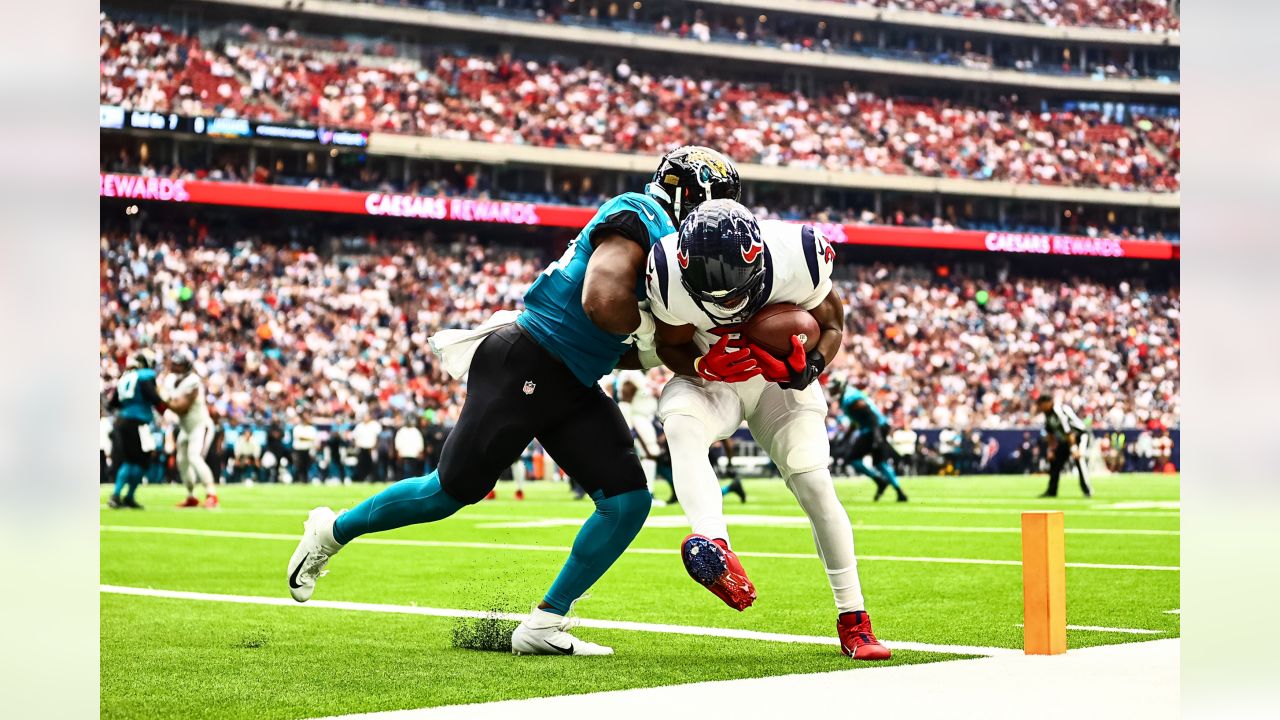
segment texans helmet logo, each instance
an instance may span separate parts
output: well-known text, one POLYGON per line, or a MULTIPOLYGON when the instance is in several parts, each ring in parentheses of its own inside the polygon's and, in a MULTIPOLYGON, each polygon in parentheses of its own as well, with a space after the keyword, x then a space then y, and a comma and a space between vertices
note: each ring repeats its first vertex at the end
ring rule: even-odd
POLYGON ((682 269, 687 269, 689 262, 689 257, 687 253, 684 249, 679 249, 676 254, 676 258, 679 265, 682 269))
POLYGON ((829 264, 832 263, 835 257, 835 253, 833 247, 829 244, 824 244, 823 255, 825 262, 829 264))
POLYGON ((742 257, 746 263, 753 263, 765 247, 760 239, 756 237, 749 246, 741 248, 742 257))

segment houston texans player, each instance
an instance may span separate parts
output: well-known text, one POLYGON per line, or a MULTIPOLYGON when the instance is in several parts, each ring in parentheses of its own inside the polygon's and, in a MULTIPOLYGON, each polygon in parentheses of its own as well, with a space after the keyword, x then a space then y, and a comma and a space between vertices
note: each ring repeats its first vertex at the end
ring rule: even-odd
POLYGON ((655 319, 657 353, 676 376, 663 388, 658 411, 670 448, 675 487, 693 531, 680 546, 688 573, 732 607, 742 611, 756 600, 755 589, 730 546, 719 485, 706 453, 713 441, 730 436, 745 419, 756 441, 767 451, 810 520, 819 556, 825 567, 839 613, 837 627, 843 653, 861 660, 887 660, 892 653, 875 638, 860 587, 850 521, 835 492, 828 467, 829 447, 825 424, 827 402, 817 379, 839 350, 843 333, 843 305, 830 280, 835 251, 813 226, 758 221, 746 208, 730 199, 704 202, 682 223, 678 235, 667 236, 650 251, 647 273, 651 311, 655 319), (774 303, 793 303, 811 312, 821 328, 820 341, 807 353, 800 338, 792 336, 792 354, 783 361, 742 338, 738 328, 760 308, 774 303))
POLYGON ((457 423, 442 448, 438 468, 427 476, 404 479, 340 515, 325 507, 313 510, 286 571, 292 597, 301 602, 309 599, 330 558, 359 536, 414 524, 439 521, 486 497, 501 474, 535 437, 560 467, 582 485, 596 505, 575 539, 568 559, 546 595, 512 636, 512 651, 519 654, 609 655, 613 649, 576 638, 568 632, 570 607, 609 569, 644 525, 652 499, 626 423, 617 407, 596 383, 616 367, 654 365, 642 362, 630 339, 642 323, 640 304, 645 298, 644 271, 647 251, 699 204, 712 198, 737 198, 741 192, 738 174, 731 162, 712 149, 688 146, 665 155, 645 193, 625 193, 606 202, 559 259, 551 264, 526 293, 523 311, 513 321, 496 321, 432 345, 446 367, 458 366, 467 376, 467 397, 457 423))

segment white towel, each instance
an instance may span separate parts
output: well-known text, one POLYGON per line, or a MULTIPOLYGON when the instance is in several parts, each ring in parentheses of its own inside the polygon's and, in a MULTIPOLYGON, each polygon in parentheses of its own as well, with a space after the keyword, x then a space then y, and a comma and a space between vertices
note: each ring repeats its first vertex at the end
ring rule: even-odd
POLYGON ((496 313, 478 327, 471 329, 452 329, 442 330, 430 336, 428 342, 432 352, 440 358, 446 372, 454 379, 459 379, 467 373, 474 354, 482 341, 490 334, 515 322, 518 312, 509 310, 503 310, 496 313))

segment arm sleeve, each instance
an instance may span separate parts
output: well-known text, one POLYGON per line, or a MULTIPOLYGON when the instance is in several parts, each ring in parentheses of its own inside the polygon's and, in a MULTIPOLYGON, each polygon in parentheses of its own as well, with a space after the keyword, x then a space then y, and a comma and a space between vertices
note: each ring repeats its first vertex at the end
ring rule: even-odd
POLYGON ((834 265, 835 252, 833 248, 820 231, 809 224, 801 227, 801 245, 808 278, 813 290, 802 302, 796 304, 807 310, 812 310, 824 301, 832 289, 831 275, 834 265))
POLYGON ((604 207, 605 217, 591 231, 589 237, 593 250, 599 238, 612 233, 622 234, 638 243, 647 251, 665 235, 675 231, 668 219, 665 210, 648 198, 629 192, 612 200, 604 207))
POLYGON ((593 250, 601 238, 611 234, 620 234, 636 242, 647 250, 651 245, 648 232, 639 217, 638 213, 630 209, 621 209, 607 216, 604 220, 593 227, 589 236, 593 250))

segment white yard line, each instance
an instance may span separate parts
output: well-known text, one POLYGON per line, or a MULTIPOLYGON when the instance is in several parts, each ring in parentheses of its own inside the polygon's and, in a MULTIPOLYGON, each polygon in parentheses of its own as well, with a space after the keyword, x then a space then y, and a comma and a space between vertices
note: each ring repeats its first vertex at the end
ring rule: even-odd
MULTIPOLYGON (((929 532, 993 534, 1020 534, 1022 529, 1014 527, 873 524, 854 524, 854 531, 889 532, 929 532)), ((793 516, 726 514, 725 519, 728 525, 734 526, 809 529, 810 524, 806 516, 793 516)), ((480 522, 474 526, 483 529, 524 529, 578 527, 584 521, 579 517, 551 517, 532 520, 524 519, 480 522)), ((1066 528, 1066 534, 1095 535, 1125 535, 1180 536, 1180 530, 1152 529, 1093 528, 1066 528)), ((663 515, 650 515, 645 524, 648 528, 687 528, 688 522, 683 516, 663 515)))
MULTIPOLYGON (((101 593, 200 601, 263 605, 304 609, 308 608, 460 618, 492 618, 517 621, 525 620, 528 615, 511 613, 495 613, 471 610, 355 602, 315 600, 300 604, 287 597, 246 596, 106 585, 99 586, 101 593)), ((777 642, 828 645, 836 645, 839 641, 833 636, 816 636, 775 633, 737 629, 578 618, 580 627, 777 642)), ((891 649, 957 654, 988 656, 1022 654, 1018 649, 936 644, 882 640, 891 649)))
MULTIPOLYGON (((926 500, 903 504, 893 503, 869 503, 854 502, 845 504, 850 514, 856 516, 865 511, 875 512, 879 511, 916 513, 931 513, 973 515, 987 514, 996 515, 1017 515, 1024 511, 1041 510, 1062 510, 1074 516, 1155 518, 1180 518, 1180 511, 1152 510, 1148 511, 1099 509, 1095 506, 1076 507, 1055 504, 1035 505, 1008 503, 1007 507, 1000 508, 975 506, 950 506, 945 503, 934 504, 926 500)), ((774 508, 791 511, 796 509, 795 503, 770 503, 751 501, 746 507, 766 509, 774 508)), ((725 515, 733 514, 731 509, 725 515)))
POLYGON ((1180 614, 1180 609, 1174 609, 1166 611, 1165 610, 1165 614, 1181 615, 1180 614))
MULTIPOLYGON (((568 553, 572 548, 565 546, 449 541, 415 540, 365 537, 359 540, 360 544, 420 547, 508 550, 568 553)), ((166 534, 243 539, 273 540, 297 542, 300 535, 286 534, 144 526, 100 525, 101 531, 166 534)), ((1020 566, 1021 561, 971 558, 911 557, 902 556, 859 555, 858 561, 875 561, 1020 566)), ((1139 565, 1067 562, 1067 568, 1179 572, 1181 568, 1174 566, 1139 565)), ((815 559, 817 554, 743 551, 736 553, 741 557, 784 559, 815 559)), ((634 554, 679 555, 678 549, 631 547, 626 552, 634 554)))
POLYGON ((744 679, 461 705, 345 715, 327 720, 558 720, 569 718, 685 718, 817 717, 840 714, 833 710, 820 714, 816 709, 846 708, 855 701, 859 717, 925 718, 944 717, 956 720, 1024 720, 1031 715, 1040 720, 1178 718, 1180 640, 1167 639, 1072 650, 1060 656, 1026 656, 1021 653, 969 660, 744 679))

